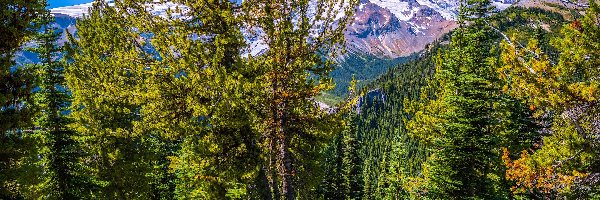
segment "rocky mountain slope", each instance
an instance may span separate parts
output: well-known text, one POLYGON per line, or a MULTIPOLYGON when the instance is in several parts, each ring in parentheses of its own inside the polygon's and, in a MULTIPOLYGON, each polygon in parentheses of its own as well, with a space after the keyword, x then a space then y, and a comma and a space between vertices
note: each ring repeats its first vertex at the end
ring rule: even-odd
MULTIPOLYGON (((441 1, 443 0, 362 0, 355 15, 355 21, 349 26, 346 34, 349 48, 353 51, 358 52, 366 52, 381 58, 395 58, 409 55, 424 49, 426 45, 432 42, 453 29, 457 27, 456 20, 460 0, 441 1)), ((494 4, 498 10, 503 10, 517 1, 515 0, 495 0, 494 4)))

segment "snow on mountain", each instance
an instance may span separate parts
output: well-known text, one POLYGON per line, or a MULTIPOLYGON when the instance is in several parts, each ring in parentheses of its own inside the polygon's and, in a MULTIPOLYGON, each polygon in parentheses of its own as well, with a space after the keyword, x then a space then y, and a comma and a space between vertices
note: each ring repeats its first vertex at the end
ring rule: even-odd
POLYGON ((426 6, 433 9, 441 15, 447 20, 455 20, 458 13, 459 3, 459 1, 455 0, 448 1, 444 0, 417 0, 417 2, 421 5, 426 6))
MULTIPOLYGON (((348 46, 351 51, 366 53, 380 57, 389 58, 395 58, 412 54, 421 50, 428 44, 455 28, 458 12, 460 5, 460 0, 361 0, 354 17, 354 21, 349 26, 346 34, 348 46)), ((493 5, 499 10, 504 10, 517 1, 515 0, 493 0, 493 5)))
MULTIPOLYGON (((86 3, 84 4, 61 7, 50 9, 51 13, 56 14, 60 14, 69 16, 75 18, 80 18, 89 13, 89 9, 93 6, 93 3, 86 3)), ((168 2, 166 3, 159 3, 159 0, 154 0, 155 3, 148 4, 148 8, 156 15, 162 16, 166 15, 166 10, 174 8, 178 6, 178 4, 168 2)), ((109 5, 114 6, 114 0, 105 0, 109 5)))
MULTIPOLYGON (((456 27, 456 20, 461 0, 361 0, 355 14, 354 19, 348 27, 346 34, 348 49, 357 53, 366 53, 380 57, 393 58, 410 55, 423 49, 428 43, 432 42, 456 27)), ((93 3, 84 4, 51 9, 52 13, 69 16, 75 18, 79 18, 86 14, 93 3)), ((245 34, 249 47, 246 53, 253 55, 261 54, 268 47, 260 38, 249 34, 245 34)), ((147 6, 157 15, 164 15, 169 8, 173 8, 178 5, 171 3, 155 3, 147 6)), ((494 7, 503 11, 518 0, 493 0, 494 7)), ((105 0, 112 4, 115 0, 105 0)), ((343 13, 338 13, 338 18, 343 16, 343 13)), ((344 6, 337 5, 335 9, 344 6)), ((313 5, 310 10, 316 10, 313 5)))
POLYGON ((409 20, 401 20, 397 16, 397 14, 374 3, 365 3, 362 8, 355 13, 354 20, 351 25, 347 28, 346 36, 347 46, 349 51, 355 53, 365 53, 384 58, 395 58, 409 55, 424 49, 427 44, 437 39, 457 26, 454 21, 447 20, 441 15, 431 8, 419 5, 414 1, 409 3, 410 6, 418 6, 419 11, 412 13, 409 20))
POLYGON ((399 20, 403 21, 407 21, 411 19, 416 12, 418 12, 418 8, 414 7, 412 9, 408 2, 404 2, 401 0, 371 0, 371 3, 375 4, 383 8, 387 9, 396 16, 399 20))
MULTIPOLYGON (((368 3, 372 3, 377 5, 382 8, 387 9, 396 16, 399 20, 404 21, 409 21, 413 18, 415 14, 425 7, 433 9, 445 19, 448 20, 456 20, 456 19, 460 5, 460 0, 368 0, 368 3)), ((497 9, 502 10, 506 9, 511 5, 517 1, 513 0, 494 0, 492 3, 497 9)), ((362 6, 367 3, 363 3, 362 6)))
POLYGON ((51 9, 51 13, 56 14, 60 14, 69 16, 74 18, 78 18, 83 17, 83 15, 88 13, 89 9, 92 7, 93 3, 85 3, 87 4, 83 4, 70 6, 55 8, 51 9))

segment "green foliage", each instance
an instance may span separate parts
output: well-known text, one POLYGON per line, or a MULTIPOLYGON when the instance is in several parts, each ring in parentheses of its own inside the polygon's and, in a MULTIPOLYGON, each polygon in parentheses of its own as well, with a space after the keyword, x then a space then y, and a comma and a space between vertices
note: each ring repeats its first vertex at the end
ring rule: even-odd
POLYGON ((505 159, 505 164, 509 167, 506 176, 518 183, 513 192, 518 194, 529 195, 537 195, 547 198, 598 198, 598 178, 599 168, 597 144, 599 118, 598 99, 600 94, 598 67, 600 63, 599 55, 600 17, 600 9, 595 1, 590 1, 590 6, 583 18, 575 20, 561 29, 557 37, 553 38, 550 43, 559 52, 559 56, 555 56, 541 47, 539 39, 531 38, 526 47, 519 46, 506 42, 502 44, 504 50, 502 57, 505 64, 497 70, 506 82, 505 91, 509 94, 520 99, 529 104, 539 118, 545 117, 550 119, 548 131, 538 149, 532 152, 523 152, 519 158, 513 161, 510 157, 505 159))
POLYGON ((245 11, 250 18, 249 25, 264 32, 262 38, 270 48, 263 54, 248 58, 249 64, 259 70, 256 89, 256 97, 251 103, 256 111, 258 125, 254 126, 261 136, 259 143, 261 147, 269 189, 274 199, 307 199, 313 196, 309 191, 318 186, 320 176, 318 172, 319 153, 324 147, 324 142, 339 125, 340 121, 339 116, 330 114, 315 105, 314 97, 333 87, 329 74, 333 68, 332 58, 336 58, 342 50, 339 44, 343 43, 345 26, 350 19, 357 1, 327 0, 312 2, 306 0, 300 1, 251 1, 244 1, 245 11))
MULTIPOLYGON (((428 180, 425 176, 431 173, 431 167, 421 167, 429 159, 435 159, 430 156, 432 147, 425 142, 408 134, 406 123, 414 113, 409 108, 415 108, 405 102, 416 101, 420 99, 424 101, 435 100, 435 92, 439 86, 436 81, 429 83, 435 71, 436 62, 442 63, 452 55, 448 46, 442 44, 452 36, 448 35, 432 45, 415 60, 393 68, 371 83, 366 84, 363 98, 355 116, 349 117, 353 125, 360 145, 358 148, 362 172, 349 175, 348 177, 363 177, 364 199, 422 199, 428 196, 428 180), (424 86, 428 88, 425 92, 421 92, 424 86)), ((495 131, 494 164, 487 164, 497 171, 489 179, 497 182, 495 186, 490 187, 490 193, 507 196, 510 183, 502 180, 504 179, 500 162, 500 147, 508 147, 513 152, 528 148, 535 142, 539 142, 540 138, 535 132, 539 127, 531 116, 532 113, 527 106, 500 93, 498 88, 501 83, 496 83, 494 92, 499 102, 492 104, 497 116, 503 120, 493 120, 495 131)), ((488 22, 502 32, 518 32, 523 37, 531 36, 541 38, 548 41, 552 34, 540 28, 531 28, 531 23, 540 24, 550 24, 564 21, 560 15, 537 9, 529 9, 512 7, 505 11, 489 17, 488 22)), ((502 38, 494 32, 488 29, 490 48, 497 49, 497 43, 502 38)), ((497 82, 498 78, 494 71, 498 64, 489 64, 487 69, 493 71, 486 73, 478 72, 497 82)), ((338 149, 336 154, 327 153, 327 158, 333 160, 343 153, 344 146, 338 147, 335 143, 328 147, 338 149)), ((331 168, 326 168, 328 177, 345 177, 340 172, 333 172, 331 168), (333 173, 338 175, 328 175, 333 173)), ((330 192, 331 188, 324 188, 325 198, 331 198, 330 192)), ((434 125, 422 125, 417 128, 430 128, 434 125)), ((499 54, 488 51, 491 58, 499 54)), ((451 58, 460 59, 459 54, 451 58)))
POLYGON ((113 6, 97 1, 89 14, 77 22, 78 35, 67 34, 69 40, 65 47, 58 45, 59 32, 52 25, 52 16, 43 8, 44 2, 16 1, 0 3, 7 28, 1 30, 0 77, 4 84, 0 85, 0 140, 0 198, 5 199, 486 199, 597 198, 599 193, 598 130, 598 70, 599 7, 593 3, 584 17, 561 28, 562 15, 537 9, 513 8, 490 16, 490 0, 465 0, 460 13, 460 28, 431 45, 418 55, 390 60, 377 59, 366 55, 348 54, 341 60, 344 28, 358 2, 353 0, 281 1, 246 0, 241 3, 224 0, 195 1, 175 0, 165 16, 157 16, 149 8, 160 3, 153 0, 117 1, 113 6), (40 59, 35 65, 17 66, 11 59, 23 43, 36 39, 31 49, 40 59), (243 33, 260 38, 269 48, 260 54, 251 55, 243 33), (374 76, 399 63, 403 63, 374 80, 374 76), (345 87, 349 87, 347 99, 338 97, 345 87), (336 107, 320 108, 318 102, 325 102, 336 107))
POLYGON ((148 89, 141 84, 147 74, 138 73, 145 67, 136 62, 146 54, 138 48, 141 41, 139 34, 130 29, 132 21, 124 20, 124 10, 109 7, 105 4, 97 3, 88 17, 78 21, 78 35, 77 40, 70 35, 69 52, 68 56, 70 63, 66 69, 66 79, 73 98, 71 109, 73 122, 69 127, 78 133, 75 138, 80 145, 81 158, 78 160, 87 179, 80 186, 82 198, 127 199, 170 198, 173 187, 167 171, 169 163, 167 159, 175 150, 175 142, 163 139, 160 131, 139 129, 135 125, 141 121, 141 115, 146 114, 139 110, 147 104, 140 91, 148 89))
POLYGON ((180 199, 195 198, 209 199, 232 198, 258 198, 293 199, 298 195, 308 197, 319 179, 317 158, 323 143, 338 118, 319 109, 312 99, 330 87, 331 61, 321 59, 323 54, 334 58, 343 37, 343 27, 332 24, 346 24, 347 17, 335 18, 339 12, 351 17, 352 4, 346 7, 344 1, 319 1, 315 18, 309 18, 309 1, 294 2, 246 1, 240 5, 227 1, 172 1, 181 5, 168 11, 166 16, 156 16, 146 9, 152 1, 117 2, 113 8, 104 3, 96 3, 91 15, 78 22, 78 36, 70 39, 70 56, 73 61, 67 71, 67 80, 73 92, 73 128, 81 134, 80 141, 85 144, 93 186, 93 197, 114 198, 149 197, 156 188, 152 185, 125 186, 129 181, 156 182, 157 176, 148 176, 143 174, 162 174, 175 177, 174 195, 180 199), (261 30, 263 39, 270 48, 263 54, 243 57, 246 46, 241 30, 244 26, 261 30), (315 24, 326 24, 314 33, 315 24), (169 151, 155 151, 153 145, 169 151), (127 181, 117 181, 116 177, 126 177, 127 181), (344 8, 339 10, 322 10, 333 7, 344 8), (145 139, 158 137, 151 143, 145 139), (164 172, 164 163, 168 165, 168 172, 164 172))
POLYGON ((67 128, 71 121, 67 116, 71 98, 64 79, 64 71, 66 64, 64 60, 60 60, 63 49, 57 44, 62 33, 54 27, 54 17, 47 11, 41 13, 38 23, 42 25, 43 30, 35 35, 36 47, 28 49, 39 57, 39 63, 34 64, 31 68, 35 69, 38 89, 34 94, 35 104, 40 110, 35 120, 35 131, 28 136, 36 140, 35 153, 28 164, 33 168, 37 168, 38 175, 32 181, 27 193, 28 198, 63 199, 72 199, 78 196, 78 186, 81 182, 77 180, 75 168, 77 168, 77 144, 74 139, 75 132, 67 128))
POLYGON ((357 113, 346 116, 349 123, 342 132, 336 136, 326 152, 325 169, 326 174, 323 191, 319 191, 325 199, 373 199, 408 198, 401 187, 411 177, 417 176, 420 172, 420 164, 426 155, 424 149, 417 140, 407 137, 403 121, 407 115, 404 112, 404 99, 412 99, 418 96, 421 86, 426 85, 426 79, 433 74, 432 52, 436 52, 440 45, 432 45, 436 48, 423 54, 415 60, 395 67, 382 76, 365 86, 361 93, 354 94, 360 97, 358 104, 355 108, 357 113))
POLYGON ((462 27, 455 31, 450 42, 450 48, 438 57, 436 73, 431 90, 425 90, 419 102, 409 109, 414 115, 408 123, 410 133, 427 144, 430 154, 423 166, 426 170, 423 174, 425 181, 426 197, 436 199, 466 198, 471 199, 504 199, 510 197, 504 176, 504 170, 500 165, 500 147, 513 144, 505 141, 521 143, 532 141, 528 137, 534 130, 519 128, 523 126, 534 128, 533 123, 528 121, 527 115, 520 119, 515 117, 522 117, 519 113, 523 113, 525 109, 500 92, 499 80, 494 72, 498 63, 497 49, 494 43, 496 35, 485 17, 490 3, 486 1, 475 1, 462 9, 463 19, 472 22, 469 26, 462 27), (433 99, 427 98, 432 91, 434 95, 433 99))
POLYGON ((31 68, 20 66, 15 66, 14 58, 15 54, 24 43, 30 40, 35 33, 40 24, 36 23, 39 13, 44 10, 44 5, 41 1, 21 0, 13 1, 0 1, 0 17, 2 21, 0 25, 0 143, 0 199, 12 199, 23 198, 23 192, 28 191, 18 182, 21 181, 20 176, 31 175, 27 173, 28 169, 25 165, 27 159, 31 153, 33 142, 24 132, 31 124, 35 109, 33 106, 32 91, 35 86, 34 77, 34 73, 31 68))
MULTIPOLYGON (((342 60, 337 63, 335 68, 330 75, 336 84, 333 90, 326 92, 335 96, 345 96, 349 92, 345 89, 349 86, 352 76, 355 76, 358 82, 358 86, 361 87, 376 79, 379 76, 386 73, 390 69, 394 67, 410 61, 416 58, 418 54, 414 54, 406 57, 401 57, 393 59, 387 58, 378 58, 378 57, 366 54, 354 53, 349 53, 343 56, 342 60)), ((336 104, 328 104, 332 106, 336 104)))

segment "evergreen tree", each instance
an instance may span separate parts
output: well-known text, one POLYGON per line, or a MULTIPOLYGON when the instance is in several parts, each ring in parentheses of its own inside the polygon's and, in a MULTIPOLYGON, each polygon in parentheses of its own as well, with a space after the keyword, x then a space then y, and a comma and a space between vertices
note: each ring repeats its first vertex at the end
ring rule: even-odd
POLYGON ((305 191, 319 183, 316 174, 315 153, 324 147, 324 140, 331 135, 333 129, 340 120, 317 107, 313 99, 322 92, 332 88, 332 82, 328 75, 332 68, 332 59, 341 52, 340 44, 344 42, 343 32, 357 2, 341 0, 299 1, 272 1, 250 0, 244 2, 246 15, 249 19, 247 24, 263 33, 260 37, 269 48, 263 55, 249 57, 250 64, 261 70, 256 95, 262 97, 251 103, 256 105, 259 124, 257 129, 262 136, 261 143, 263 149, 270 189, 274 199, 295 199, 301 194, 300 198, 311 198, 309 193, 296 193, 300 191, 305 191))
POLYGON ((360 199, 363 195, 363 187, 362 166, 362 161, 359 155, 360 141, 356 134, 356 126, 351 122, 349 129, 343 135, 343 156, 342 160, 343 166, 342 173, 344 181, 343 187, 342 191, 346 194, 347 199, 360 199))
POLYGON ((549 126, 545 131, 543 140, 533 152, 523 151, 517 160, 508 156, 509 151, 505 150, 504 163, 509 168, 506 173, 507 178, 516 182, 513 193, 540 196, 544 198, 562 198, 593 199, 599 197, 599 163, 598 138, 600 134, 598 100, 600 96, 598 79, 600 62, 600 9, 595 1, 589 1, 589 8, 583 18, 577 19, 562 28, 559 35, 551 40, 552 46, 560 53, 558 57, 553 56, 552 52, 542 51, 539 39, 530 39, 525 48, 512 41, 504 41, 502 57, 505 65, 497 70, 506 82, 505 91, 509 94, 521 99, 530 106, 538 118, 550 118, 545 121, 549 126))
MULTIPOLYGON (((63 33, 54 27, 54 17, 47 11, 43 11, 40 15, 39 23, 43 26, 43 31, 38 33, 35 38, 36 43, 36 47, 28 50, 38 55, 40 62, 33 67, 37 71, 36 76, 38 80, 36 85, 39 89, 34 94, 36 106, 40 109, 40 113, 35 122, 37 137, 39 141, 38 146, 35 147, 38 153, 32 160, 41 159, 38 162, 30 164, 37 164, 41 170, 37 178, 41 180, 37 187, 45 198, 60 199, 72 199, 76 198, 76 189, 78 184, 75 178, 74 170, 76 163, 76 152, 78 147, 72 137, 75 133, 67 126, 71 123, 67 115, 70 102, 70 94, 67 88, 64 78, 64 70, 65 63, 60 60, 62 56, 62 47, 58 45, 58 41, 63 33)), ((37 189, 30 188, 32 192, 37 189)))
POLYGON ((335 135, 331 142, 325 150, 323 171, 325 175, 320 192, 324 199, 358 199, 362 198, 363 187, 362 168, 362 162, 359 153, 360 144, 356 134, 357 132, 356 123, 351 120, 357 118, 351 111, 347 109, 354 108, 358 102, 358 96, 356 88, 357 81, 353 75, 348 88, 349 94, 346 102, 339 106, 346 107, 343 112, 345 120, 343 128, 339 134, 335 135))
MULTIPOLYGON (((166 156, 172 156, 174 149, 174 143, 163 139, 157 130, 137 130, 136 125, 141 122, 144 115, 140 110, 147 105, 141 97, 147 89, 142 84, 147 73, 141 73, 148 65, 143 61, 151 57, 142 44, 145 40, 128 18, 129 10, 119 1, 115 9, 104 2, 96 2, 90 14, 77 22, 77 38, 69 34, 68 54, 69 64, 66 68, 65 77, 69 88, 72 92, 71 115, 73 119, 72 127, 77 133, 76 139, 80 144, 82 155, 79 160, 86 178, 80 186, 82 190, 80 198, 123 199, 151 199, 172 198, 173 187, 172 178, 168 172, 169 161, 166 156)), ((140 16, 146 16, 141 11, 140 16)))
POLYGON ((22 191, 27 191, 18 182, 18 177, 26 172, 22 165, 23 159, 27 158, 32 146, 32 141, 26 138, 26 133, 24 133, 31 124, 31 120, 35 110, 32 104, 32 91, 34 87, 34 74, 31 69, 24 66, 16 65, 14 58, 15 54, 25 42, 29 41, 31 37, 37 30, 39 24, 35 22, 38 17, 39 13, 45 9, 43 4, 39 1, 29 0, 15 0, 13 1, 0 1, 0 17, 3 21, 0 24, 0 198, 5 199, 22 198, 22 191))
POLYGON ((34 86, 33 81, 34 79, 30 69, 28 69, 23 66, 16 66, 13 57, 16 51, 20 49, 21 45, 30 40, 41 24, 35 22, 38 17, 39 13, 45 9, 41 1, 23 0, 17 0, 15 1, 4 1, 0 2, 0 16, 3 20, 0 29, 0 76, 2 84, 0 91, 0 105, 2 109, 0 111, 0 131, 4 135, 7 131, 25 127, 30 122, 33 111, 31 105, 31 92, 34 86))
POLYGON ((322 186, 319 191, 323 199, 346 199, 345 183, 344 164, 343 160, 344 154, 343 150, 344 146, 343 139, 343 135, 339 134, 334 137, 325 151, 324 159, 324 163, 322 167, 325 175, 321 184, 322 186))
POLYGON ((506 112, 514 112, 506 105, 511 101, 501 94, 497 84, 498 79, 494 72, 497 63, 496 49, 493 44, 493 38, 494 34, 486 21, 487 12, 491 10, 489 1, 468 1, 461 8, 461 27, 453 34, 450 45, 450 49, 439 57, 435 78, 433 83, 436 87, 434 99, 428 100, 426 91, 422 97, 425 102, 414 112, 415 116, 408 124, 408 128, 413 135, 428 143, 430 154, 426 161, 424 173, 427 183, 427 196, 436 199, 470 198, 481 199, 505 198, 507 194, 507 187, 502 187, 503 181, 503 173, 502 168, 498 167, 500 163, 500 147, 502 139, 502 133, 507 132, 503 119, 506 112), (466 19, 470 22, 469 26, 464 25, 466 19))

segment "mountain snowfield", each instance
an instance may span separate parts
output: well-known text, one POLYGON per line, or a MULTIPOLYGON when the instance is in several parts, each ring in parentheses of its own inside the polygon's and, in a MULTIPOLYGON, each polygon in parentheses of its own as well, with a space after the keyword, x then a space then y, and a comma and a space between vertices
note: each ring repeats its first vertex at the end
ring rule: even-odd
MULTIPOLYGON (((50 9, 53 14, 57 14, 66 15, 74 18, 78 18, 83 17, 83 15, 88 13, 89 9, 93 6, 93 2, 89 3, 81 4, 77 5, 69 6, 54 8, 50 9)), ((112 0, 105 0, 110 3, 108 4, 112 4, 115 2, 112 0)))
MULTIPOLYGON (((396 58, 409 55, 420 51, 430 43, 457 27, 456 23, 460 1, 455 0, 362 0, 356 12, 354 22, 349 26, 346 35, 350 52, 366 52, 381 58, 396 58)), ((504 10, 516 2, 516 0, 494 0, 493 3, 498 10, 504 10)))
MULTIPOLYGON (((66 15, 75 18, 80 18, 84 16, 86 14, 88 14, 89 9, 93 6, 93 2, 89 3, 88 3, 70 6, 61 7, 50 9, 52 13, 57 14, 66 15)), ((171 8, 174 8, 178 5, 174 3, 159 3, 160 0, 153 0, 157 3, 149 5, 148 6, 152 8, 154 14, 159 15, 165 15, 167 10, 171 8)), ((110 5, 114 5, 114 0, 103 0, 105 1, 110 5)))

